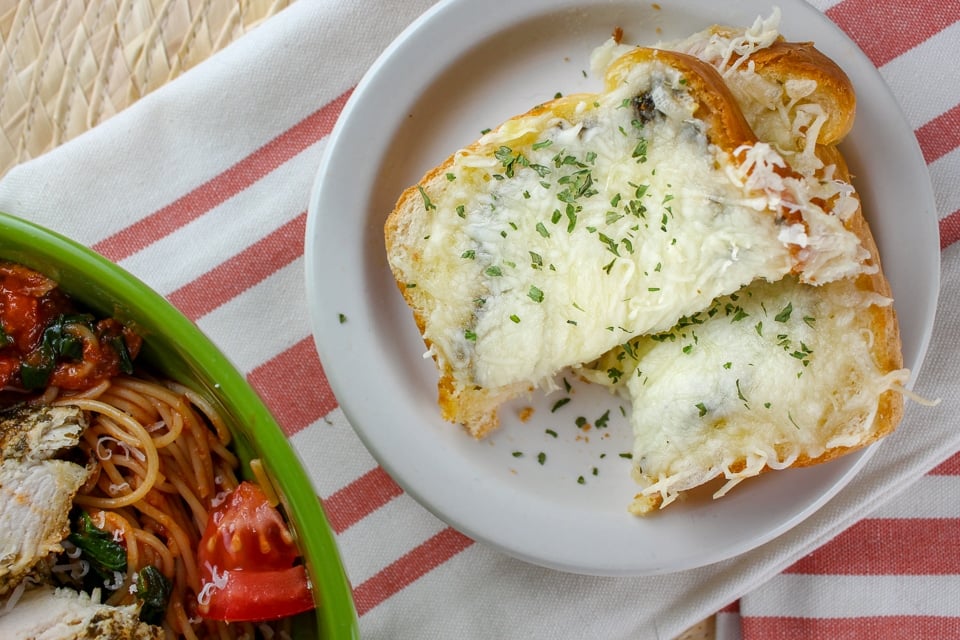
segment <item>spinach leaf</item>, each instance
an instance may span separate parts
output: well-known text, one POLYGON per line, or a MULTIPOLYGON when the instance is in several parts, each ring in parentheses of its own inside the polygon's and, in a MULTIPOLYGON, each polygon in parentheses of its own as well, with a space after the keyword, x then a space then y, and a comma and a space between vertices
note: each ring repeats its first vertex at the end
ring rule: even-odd
POLYGON ((106 582, 113 582, 115 572, 125 572, 127 568, 127 557, 125 548, 114 540, 113 536, 95 525, 87 512, 83 511, 80 515, 76 529, 68 536, 68 540, 82 551, 81 558, 89 562, 93 570, 106 582))
POLYGON ((159 625, 163 621, 172 588, 171 581, 152 565, 148 565, 137 572, 136 593, 138 599, 142 602, 139 616, 141 621, 150 624, 159 625))

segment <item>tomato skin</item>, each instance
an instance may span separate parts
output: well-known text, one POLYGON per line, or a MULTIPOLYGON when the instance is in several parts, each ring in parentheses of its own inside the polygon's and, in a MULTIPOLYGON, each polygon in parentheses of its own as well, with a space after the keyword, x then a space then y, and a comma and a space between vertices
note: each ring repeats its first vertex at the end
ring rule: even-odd
POLYGON ((228 621, 258 621, 282 618, 315 608, 313 597, 304 566, 295 564, 299 553, 280 513, 270 505, 262 491, 255 484, 244 481, 217 507, 211 512, 199 545, 198 556, 203 585, 202 594, 199 598, 198 611, 205 618, 228 621))
POLYGON ((290 568, 299 553, 279 512, 271 506, 262 491, 257 485, 246 481, 241 483, 210 515, 200 546, 199 559, 201 563, 207 562, 221 570, 251 569, 258 570, 290 568))
POLYGON ((298 565, 282 570, 259 571, 246 569, 227 571, 224 575, 226 585, 213 591, 208 603, 198 605, 198 611, 204 618, 232 622, 273 620, 287 617, 313 609, 315 605, 303 565, 298 565))

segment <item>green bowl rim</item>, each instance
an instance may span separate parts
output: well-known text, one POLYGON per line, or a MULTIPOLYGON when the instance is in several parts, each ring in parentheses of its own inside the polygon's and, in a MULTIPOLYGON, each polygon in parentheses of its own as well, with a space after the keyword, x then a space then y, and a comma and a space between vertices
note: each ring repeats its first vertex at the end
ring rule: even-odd
MULTIPOLYGON (((58 233, 12 215, 0 212, 0 258, 22 263, 62 283, 66 269, 75 269, 88 287, 95 283, 93 290, 86 292, 72 290, 80 281, 63 283, 64 290, 76 300, 100 312, 113 315, 123 321, 132 321, 144 335, 144 358, 169 376, 167 369, 181 369, 184 365, 210 383, 197 390, 223 408, 230 404, 242 415, 249 426, 230 425, 241 456, 245 460, 256 451, 262 456, 274 483, 280 490, 306 560, 317 603, 316 623, 323 639, 359 638, 356 610, 352 598, 350 583, 342 563, 334 534, 303 464, 286 436, 255 390, 208 337, 191 321, 162 296, 124 269, 88 248, 58 233), (150 349, 150 334, 156 332, 156 326, 173 335, 178 347, 177 354, 150 349), (136 319, 137 310, 150 309, 148 320, 136 319), (104 298, 123 302, 112 309, 105 308, 104 298)), ((236 420, 240 417, 230 411, 227 418, 236 420)))

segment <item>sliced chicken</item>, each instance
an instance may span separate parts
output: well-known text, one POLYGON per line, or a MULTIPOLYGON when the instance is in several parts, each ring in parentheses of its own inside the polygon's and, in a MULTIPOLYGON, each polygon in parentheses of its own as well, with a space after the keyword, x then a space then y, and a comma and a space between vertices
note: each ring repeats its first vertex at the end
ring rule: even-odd
POLYGON ((62 552, 61 542, 69 533, 68 516, 74 495, 88 477, 88 469, 71 462, 59 460, 45 460, 28 463, 12 460, 0 462, 0 595, 4 595, 13 589, 20 580, 52 553, 62 552))
POLYGON ((61 450, 78 445, 80 435, 87 425, 87 421, 82 411, 74 406, 44 406, 36 407, 22 405, 0 412, 0 452, 2 459, 33 460, 49 459, 61 450))
POLYGON ((123 640, 158 640, 163 637, 162 628, 138 621, 138 605, 119 607, 98 604, 86 594, 67 589, 57 589, 45 586, 24 593, 15 606, 4 613, 0 608, 0 638, 42 640, 73 640, 100 639, 123 640))

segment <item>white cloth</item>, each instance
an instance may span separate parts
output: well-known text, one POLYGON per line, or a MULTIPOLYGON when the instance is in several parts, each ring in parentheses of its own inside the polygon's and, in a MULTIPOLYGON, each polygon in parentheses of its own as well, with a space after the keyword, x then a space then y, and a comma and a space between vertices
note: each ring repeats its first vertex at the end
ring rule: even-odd
MULTIPOLYGON (((329 123, 307 120, 348 92, 390 40, 430 4, 428 0, 404 2, 300 0, 212 58, 86 134, 11 171, 0 183, 0 209, 48 227, 106 253, 164 295, 173 297, 187 291, 203 274, 250 264, 236 257, 252 247, 267 250, 267 238, 280 237, 289 245, 301 228, 310 190, 324 146, 329 123), (306 133, 296 127, 305 121, 312 125, 306 133)), ((953 384, 960 376, 955 343, 960 317, 960 258, 954 245, 943 254, 943 289, 933 344, 915 390, 924 396, 944 399, 935 409, 909 406, 903 424, 848 487, 806 522, 761 548, 720 564, 670 575, 632 579, 587 577, 556 572, 522 563, 480 544, 463 543, 407 495, 397 495, 386 479, 358 499, 381 500, 383 506, 340 527, 338 539, 347 570, 356 589, 363 638, 552 638, 667 639, 767 582, 785 568, 903 490, 960 447, 960 431, 956 424, 960 395, 953 384), (424 545, 438 538, 464 549, 450 552, 443 544, 424 545)), ((302 247, 293 258, 267 254, 270 269, 263 276, 235 275, 244 285, 208 310, 200 293, 188 297, 197 323, 252 380, 283 357, 303 357, 297 345, 311 344, 304 293, 302 247), (271 331, 258 330, 267 321, 271 331)), ((338 410, 331 409, 290 428, 292 441, 308 465, 319 495, 327 501, 342 497, 338 492, 362 478, 376 478, 376 465, 338 410)), ((960 208, 957 150, 933 173, 942 217, 960 208)), ((932 52, 912 61, 908 70, 930 84, 944 83, 926 65, 932 52)), ((956 65, 952 65, 951 101, 957 103, 956 65)))

